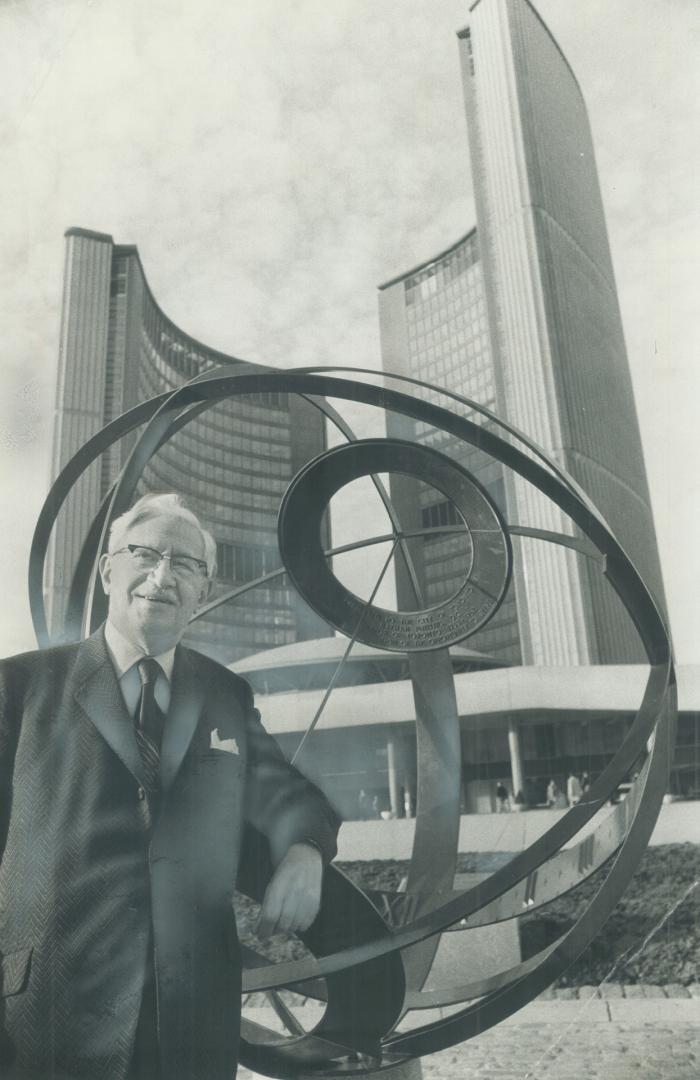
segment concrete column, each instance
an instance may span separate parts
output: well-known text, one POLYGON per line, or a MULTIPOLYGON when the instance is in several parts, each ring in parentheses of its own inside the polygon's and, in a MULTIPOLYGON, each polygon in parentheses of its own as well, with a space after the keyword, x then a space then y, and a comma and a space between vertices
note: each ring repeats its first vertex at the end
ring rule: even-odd
POLYGON ((514 798, 520 790, 524 793, 524 774, 519 739, 518 724, 516 718, 510 717, 508 724, 508 739, 513 790, 514 798))
POLYGON ((398 756, 399 752, 396 742, 396 737, 393 735, 387 738, 387 761, 390 803, 391 811, 396 819, 402 816, 403 807, 400 796, 400 788, 398 770, 398 756))

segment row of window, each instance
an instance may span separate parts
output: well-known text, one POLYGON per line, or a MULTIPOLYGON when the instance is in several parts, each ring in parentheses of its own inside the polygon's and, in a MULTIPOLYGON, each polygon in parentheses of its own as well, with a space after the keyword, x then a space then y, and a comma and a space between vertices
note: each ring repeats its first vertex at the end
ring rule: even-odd
MULTIPOLYGON (((278 498, 288 482, 288 467, 286 476, 278 476, 282 462, 268 459, 264 461, 233 453, 223 465, 215 464, 211 458, 185 453, 174 441, 161 449, 152 459, 152 467, 162 474, 167 473, 176 485, 178 476, 182 474, 194 477, 197 483, 223 485, 237 492, 260 490, 271 491, 278 498)), ((240 494, 238 500, 250 502, 246 494, 240 494)))
POLYGON ((430 346, 437 348, 444 352, 446 347, 469 344, 472 348, 483 339, 488 343, 488 327, 486 318, 476 318, 468 320, 455 320, 451 322, 439 322, 432 326, 408 326, 408 344, 410 352, 414 354, 430 346))
MULTIPOLYGON (((164 329, 162 323, 156 316, 156 326, 151 325, 151 320, 147 319, 143 328, 143 343, 151 361, 155 367, 160 378, 165 380, 172 387, 172 370, 177 371, 186 381, 215 365, 215 361, 187 347, 176 340, 169 331, 164 329)), ((289 402, 288 393, 275 391, 262 391, 257 393, 249 393, 245 395, 245 401, 252 406, 262 406, 266 409, 287 410, 289 402)))
POLYGON ((280 461, 280 456, 270 457, 255 457, 232 451, 225 451, 216 446, 200 442, 194 452, 188 450, 176 436, 169 442, 168 447, 154 456, 154 462, 161 460, 171 461, 178 470, 182 462, 187 462, 190 469, 196 467, 205 482, 221 482, 241 493, 239 501, 247 500, 245 492, 262 491, 275 493, 279 498, 289 483, 290 471, 285 460, 280 461), (278 475, 283 468, 285 475, 278 475))
POLYGON ((425 377, 426 367, 432 361, 439 361, 445 370, 458 371, 465 368, 470 376, 474 369, 490 366, 491 355, 489 331, 485 328, 480 330, 461 331, 449 336, 439 337, 431 334, 408 341, 408 357, 411 370, 419 377, 425 377))
POLYGON ((458 307, 452 303, 438 306, 434 305, 420 313, 409 313, 407 320, 407 327, 409 335, 415 336, 431 329, 443 327, 453 329, 478 324, 485 325, 485 303, 475 296, 472 302, 467 305, 463 304, 458 307))
POLYGON ((219 571, 219 577, 235 582, 244 582, 252 580, 279 568, 281 564, 278 548, 270 546, 237 544, 228 542, 218 542, 217 547, 217 559, 219 571))
POLYGON ((406 323, 409 330, 443 323, 457 325, 470 321, 485 308, 483 289, 480 283, 466 285, 458 290, 450 290, 443 294, 438 294, 432 297, 429 302, 406 309, 406 323))
MULTIPOLYGON (((217 633, 229 635, 232 628, 244 627, 270 631, 277 629, 285 631, 296 624, 291 610, 276 613, 277 617, 273 619, 268 612, 260 605, 244 605, 237 603, 233 603, 226 606, 229 613, 229 617, 224 628, 217 621, 217 633)), ((205 616, 195 624, 206 623, 210 616, 205 616)))
POLYGON ((418 300, 414 296, 414 302, 406 309, 406 313, 408 321, 421 319, 428 313, 437 311, 444 313, 451 311, 456 313, 467 310, 484 301, 483 278, 479 270, 476 269, 440 290, 418 300))
POLYGON ((407 304, 411 304, 437 292, 438 288, 443 287, 461 275, 471 266, 478 262, 479 254, 478 247, 475 237, 447 255, 441 260, 405 279, 404 285, 407 304))
MULTIPOLYGON (((242 449, 251 452, 273 453, 290 456, 289 444, 290 434, 287 418, 282 424, 272 422, 271 416, 266 413, 260 419, 240 414, 241 404, 230 418, 221 416, 221 411, 232 403, 221 403, 218 419, 215 410, 208 411, 205 419, 193 420, 175 436, 179 444, 188 447, 194 455, 204 445, 220 445, 231 450, 242 449)), ((142 399, 151 397, 173 387, 164 387, 161 379, 148 369, 141 369, 139 392, 142 399)))
MULTIPOLYGON (((444 351, 436 350, 426 350, 420 354, 419 361, 412 364, 412 374, 442 389, 446 389, 481 401, 486 393, 493 393, 493 379, 490 369, 478 362, 488 353, 477 342, 474 347, 465 344, 457 353, 452 345, 444 351)), ((440 399, 429 396, 436 391, 422 390, 421 396, 440 403, 440 399)))
MULTIPOLYGON (((224 629, 232 621, 231 611, 238 611, 241 606, 247 606, 266 611, 268 615, 267 621, 272 624, 286 625, 289 621, 289 610, 293 602, 293 592, 279 583, 285 582, 285 576, 280 574, 265 586, 258 585, 213 609, 207 616, 208 620, 219 623, 224 629)), ((246 583, 234 583, 222 580, 216 582, 213 597, 217 598, 231 591, 231 587, 235 588, 246 583)))
POLYGON ((480 356, 486 358, 490 353, 488 329, 465 330, 452 334, 445 331, 441 333, 431 332, 420 338, 409 341, 408 352, 412 369, 420 376, 425 377, 426 363, 438 360, 448 367, 458 367, 464 365, 466 359, 470 369, 480 356))
POLYGON ((225 503, 216 500, 221 490, 218 485, 207 484, 207 478, 199 473, 186 472, 182 463, 178 466, 159 462, 157 468, 150 464, 144 474, 148 490, 186 490, 189 485, 184 483, 185 479, 190 479, 197 485, 202 496, 206 496, 207 518, 230 521, 235 514, 235 527, 263 531, 270 528, 274 521, 277 508, 277 500, 270 497, 261 497, 261 501, 267 498, 271 504, 268 510, 247 506, 232 506, 231 501, 225 503))
MULTIPOLYGON (((501 466, 497 464, 490 455, 467 443, 448 432, 436 429, 421 421, 415 423, 414 438, 421 443, 458 460, 465 468, 480 475, 482 470, 488 469, 492 464, 497 472, 493 475, 500 474, 501 466)), ((469 420, 480 427, 486 428, 489 423, 482 415, 465 408, 463 414, 464 418, 469 420)), ((483 401, 486 408, 494 408, 494 402, 487 399, 483 401)))
POLYGON ((453 305, 453 311, 467 310, 483 299, 483 279, 480 266, 475 266, 461 275, 441 284, 433 277, 428 288, 424 285, 406 295, 408 319, 420 319, 427 312, 441 311, 446 314, 449 305, 453 305))
POLYGON ((407 351, 413 363, 418 365, 417 370, 419 374, 428 350, 432 348, 433 354, 449 356, 451 352, 456 363, 462 359, 467 348, 470 353, 484 352, 490 356, 490 342, 486 321, 474 320, 469 322, 461 321, 450 324, 443 323, 434 328, 409 328, 407 343, 407 351))
POLYGON ((232 663, 253 653, 277 646, 293 643, 296 639, 295 629, 265 628, 232 628, 233 632, 223 641, 219 634, 213 635, 204 627, 200 630, 195 629, 195 625, 189 630, 186 638, 192 645, 219 657, 223 663, 232 663))
POLYGON ((455 525, 463 523, 453 503, 449 500, 444 500, 422 509, 421 514, 423 528, 432 528, 447 525, 455 525))
POLYGON ((455 551, 454 546, 437 562, 432 562, 426 566, 426 577, 429 585, 437 585, 442 582, 451 592, 455 592, 464 580, 465 574, 471 562, 471 555, 469 549, 465 549, 463 540, 459 550, 455 551))
POLYGON ((174 328, 164 317, 147 296, 144 305, 142 328, 142 335, 148 342, 154 353, 162 358, 187 381, 214 365, 213 358, 193 348, 190 343, 184 344, 178 339, 174 328))

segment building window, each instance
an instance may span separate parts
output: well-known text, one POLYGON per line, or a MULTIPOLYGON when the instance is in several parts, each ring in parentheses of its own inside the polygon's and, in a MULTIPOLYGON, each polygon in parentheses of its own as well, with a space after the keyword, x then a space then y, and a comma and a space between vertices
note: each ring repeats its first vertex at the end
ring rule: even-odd
POLYGON ((275 408, 284 409, 288 408, 288 393, 265 391, 248 395, 251 401, 260 404, 275 408))
POLYGON ((462 521, 453 503, 447 499, 424 508, 421 510, 422 524, 423 528, 436 528, 442 526, 462 524, 462 521))
POLYGON ((475 75, 475 68, 473 50, 473 46, 469 28, 464 33, 469 63, 469 69, 471 77, 475 75))
POLYGON ((281 563, 277 547, 260 545, 256 546, 224 542, 217 542, 217 560, 219 577, 232 582, 245 582, 253 580, 280 567, 281 563))

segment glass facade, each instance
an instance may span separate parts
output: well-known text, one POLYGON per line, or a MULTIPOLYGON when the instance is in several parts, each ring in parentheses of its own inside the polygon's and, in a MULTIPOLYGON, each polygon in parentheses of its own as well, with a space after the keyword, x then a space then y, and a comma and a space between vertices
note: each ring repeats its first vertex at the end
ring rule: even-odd
MULTIPOLYGON (((110 237, 75 229, 68 231, 61 367, 57 408, 56 472, 89 435, 134 405, 169 390, 222 363, 239 363, 189 338, 163 314, 149 290, 136 248, 114 245, 110 237), (90 367, 95 386, 89 408, 77 413, 67 408, 80 372, 74 343, 80 342, 80 327, 92 317, 82 280, 94 291, 91 267, 103 265, 107 257, 110 270, 101 280, 106 321, 102 348, 93 350, 90 367)), ((153 491, 180 492, 216 538, 220 571, 213 596, 277 570, 281 564, 277 543, 276 518, 281 496, 300 464, 325 448, 324 420, 320 412, 291 394, 263 393, 223 401, 200 414, 159 449, 145 470, 137 494, 153 491)), ((252 652, 328 634, 328 628, 305 607, 281 575, 193 623, 186 641, 227 664, 252 652)), ((104 453, 99 464, 99 482, 86 491, 84 482, 73 495, 59 520, 46 575, 52 628, 59 628, 65 607, 66 587, 88 524, 125 461, 136 436, 130 435, 104 453)))
MULTIPOLYGON (((490 345, 487 309, 477 235, 475 229, 444 253, 385 288, 398 293, 399 332, 405 344, 401 374, 423 379, 461 394, 495 410, 496 402, 495 373, 490 345)), ((460 584, 467 552, 463 536, 435 536, 413 546, 412 552, 420 577, 425 605, 434 605, 448 598, 460 584)), ((458 460, 487 489, 500 509, 505 512, 503 469, 489 456, 419 422, 407 431, 404 419, 389 417, 389 433, 417 440, 458 460)), ((496 615, 483 630, 469 639, 470 647, 509 663, 521 662, 515 598, 512 587, 496 615)), ((420 527, 427 528, 458 523, 453 507, 438 490, 422 484, 418 492, 420 527)), ((414 597, 409 584, 398 575, 398 605, 411 608, 414 597)), ((405 501, 414 495, 394 484, 391 491, 401 506, 401 516, 406 521, 405 501)), ((416 387, 414 396, 439 400, 432 392, 416 387)))

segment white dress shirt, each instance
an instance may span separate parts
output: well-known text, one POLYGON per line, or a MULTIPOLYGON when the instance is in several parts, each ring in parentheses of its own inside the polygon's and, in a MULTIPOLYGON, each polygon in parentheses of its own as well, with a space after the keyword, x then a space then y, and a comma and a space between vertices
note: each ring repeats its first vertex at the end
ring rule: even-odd
MULTIPOLYGON (((141 679, 136 664, 147 654, 131 642, 108 620, 105 626, 105 639, 109 655, 115 669, 123 697, 130 716, 135 715, 141 693, 141 679)), ((155 684, 155 699, 163 714, 167 715, 171 694, 171 684, 175 652, 174 648, 154 658, 161 669, 155 684)))

